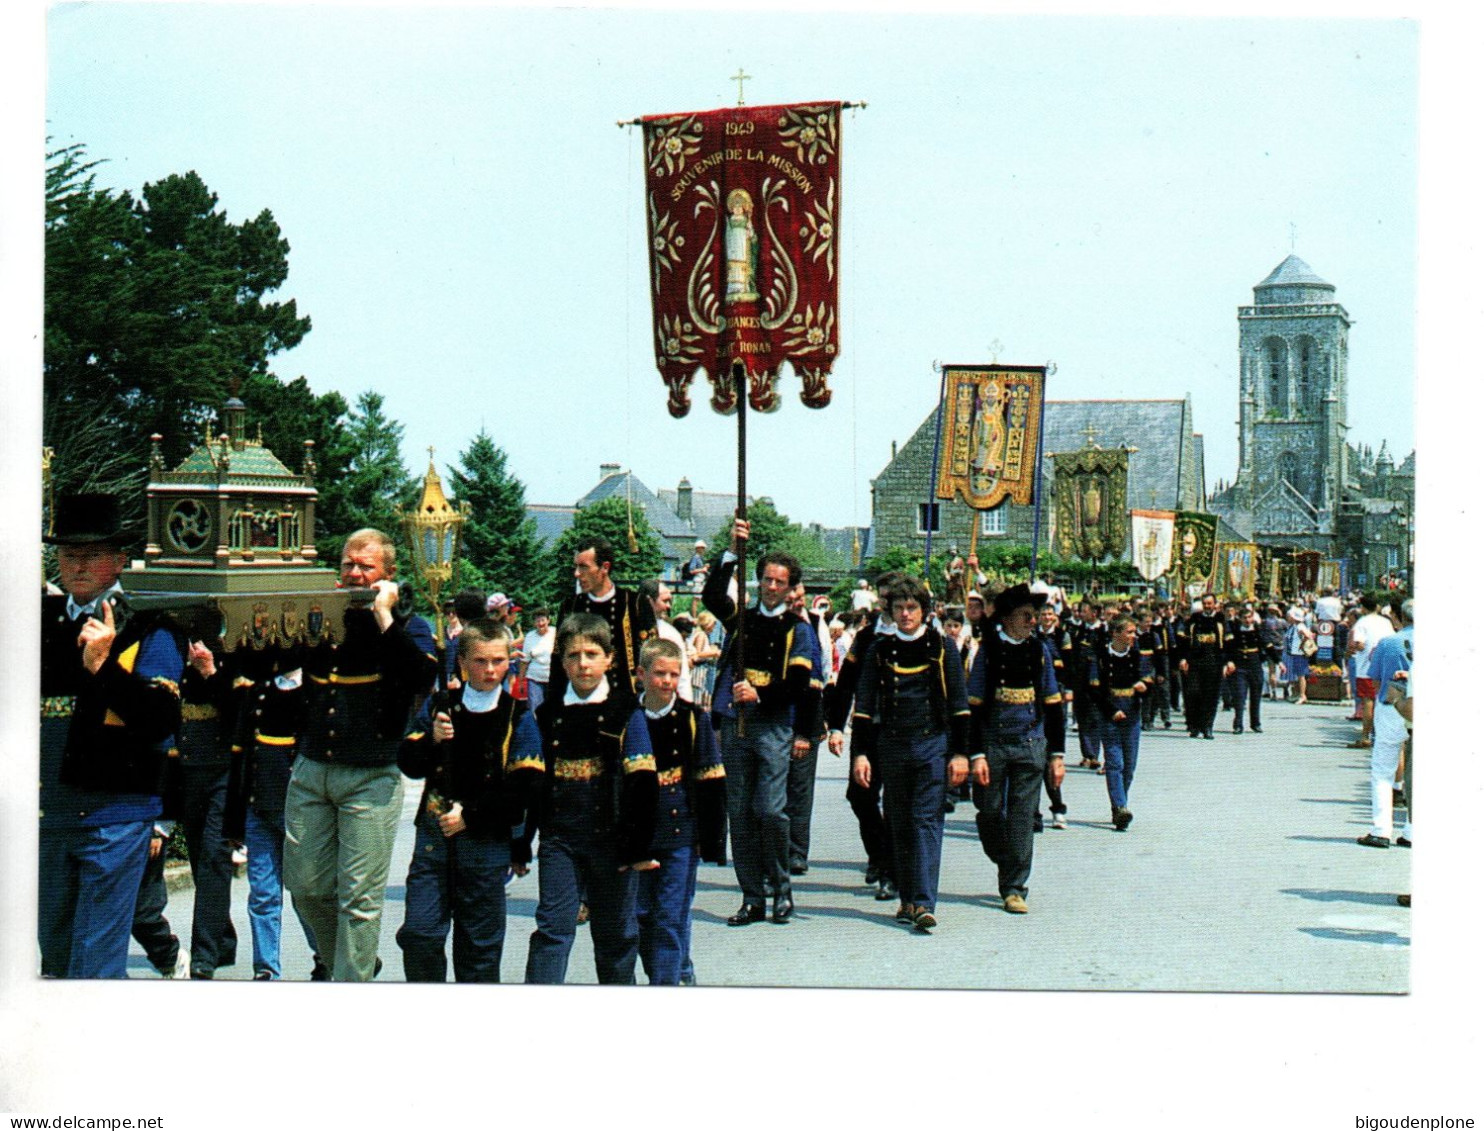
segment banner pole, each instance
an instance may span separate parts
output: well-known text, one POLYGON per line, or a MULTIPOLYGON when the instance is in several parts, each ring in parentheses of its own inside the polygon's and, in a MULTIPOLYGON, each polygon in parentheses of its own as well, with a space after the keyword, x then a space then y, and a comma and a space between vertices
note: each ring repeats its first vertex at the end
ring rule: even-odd
POLYGON ((1030 566, 1030 580, 1035 581, 1037 577, 1037 569, 1042 509, 1042 479, 1044 456, 1044 430, 1046 395, 1046 380, 1050 375, 1048 371, 1043 369, 1037 436, 1034 491, 1035 499, 1035 507, 1033 525, 1033 539, 1030 566))
POLYGON ((931 582, 932 515, 932 508, 936 503, 938 471, 941 443, 941 428, 944 400, 946 392, 946 368, 940 368, 940 392, 935 422, 934 449, 925 525, 926 535, 923 577, 931 582))
MULTIPOLYGON (((746 520, 748 516, 746 488, 746 431, 748 380, 745 365, 740 360, 733 362, 732 372, 737 398, 738 444, 737 498, 735 514, 738 519, 746 520)), ((733 650, 734 661, 733 668, 734 681, 741 681, 745 668, 745 615, 747 607, 747 539, 739 539, 737 543, 737 610, 733 650)), ((745 735, 745 721, 742 711, 734 705, 738 736, 745 735)))

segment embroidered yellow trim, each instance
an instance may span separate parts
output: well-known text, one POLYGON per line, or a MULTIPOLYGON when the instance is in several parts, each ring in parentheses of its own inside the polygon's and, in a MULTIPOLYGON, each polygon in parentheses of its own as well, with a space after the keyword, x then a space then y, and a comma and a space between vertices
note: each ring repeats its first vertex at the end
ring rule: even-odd
POLYGON ((652 773, 656 771, 656 763, 653 754, 627 756, 623 759, 622 772, 626 774, 641 772, 648 772, 652 773))
POLYGON ((507 772, 529 769, 544 772, 545 764, 541 758, 528 756, 509 763, 505 766, 507 772))
POLYGON ((263 745, 282 747, 295 746, 297 741, 295 736, 277 736, 265 735, 259 732, 255 732, 255 741, 263 745))
POLYGON ((603 765, 601 757, 579 759, 555 759, 552 769, 555 780, 584 782, 592 780, 603 774, 603 765))
POLYGON ((61 696, 57 697, 48 697, 41 700, 40 714, 41 718, 66 719, 72 716, 75 704, 75 697, 69 696, 61 696))
POLYGON ((141 642, 136 642, 121 653, 117 660, 118 666, 127 673, 132 673, 136 664, 141 642))
POLYGON ((1036 693, 1033 688, 1008 688, 1003 686, 995 688, 995 701, 1002 703, 1021 705, 1030 704, 1035 701, 1036 693))
POLYGON ((744 680, 756 688, 768 687, 773 679, 773 673, 766 671, 754 669, 744 669, 744 680))
POLYGON ((683 780, 683 768, 679 767, 675 767, 658 772, 658 777, 659 785, 663 787, 677 785, 683 780))
POLYGON ((913 667, 902 667, 895 665, 891 665, 893 671, 900 675, 915 675, 920 674, 928 670, 929 666, 928 663, 913 667))
POLYGON ((719 763, 713 765, 702 767, 696 772, 696 779, 700 781, 723 779, 726 777, 724 765, 719 763))
POLYGON ((209 704, 183 703, 181 707, 181 717, 183 721, 204 721, 219 718, 218 711, 214 705, 209 704))

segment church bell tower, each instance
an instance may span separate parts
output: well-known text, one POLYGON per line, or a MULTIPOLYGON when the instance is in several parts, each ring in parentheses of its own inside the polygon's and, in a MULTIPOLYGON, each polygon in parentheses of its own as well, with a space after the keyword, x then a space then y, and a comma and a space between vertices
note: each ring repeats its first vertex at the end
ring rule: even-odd
POLYGON ((1240 398, 1239 405, 1239 469, 1234 503, 1253 518, 1253 537, 1283 541, 1296 540, 1318 550, 1332 546, 1346 472, 1346 412, 1349 315, 1335 299, 1335 289, 1295 255, 1290 255, 1254 288, 1252 305, 1239 307, 1240 398))

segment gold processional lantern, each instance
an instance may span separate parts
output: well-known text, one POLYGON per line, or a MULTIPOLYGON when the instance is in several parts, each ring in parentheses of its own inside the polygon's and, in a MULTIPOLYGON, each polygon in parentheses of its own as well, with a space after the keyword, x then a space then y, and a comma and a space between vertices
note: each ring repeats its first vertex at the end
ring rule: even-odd
POLYGON ((456 508, 447 498, 433 463, 433 450, 429 447, 430 462, 423 483, 421 495, 413 512, 398 512, 406 539, 411 548, 413 572, 420 580, 434 612, 436 623, 436 639, 441 650, 444 642, 444 622, 439 598, 441 589, 451 582, 460 551, 462 528, 468 517, 468 503, 460 503, 456 508))

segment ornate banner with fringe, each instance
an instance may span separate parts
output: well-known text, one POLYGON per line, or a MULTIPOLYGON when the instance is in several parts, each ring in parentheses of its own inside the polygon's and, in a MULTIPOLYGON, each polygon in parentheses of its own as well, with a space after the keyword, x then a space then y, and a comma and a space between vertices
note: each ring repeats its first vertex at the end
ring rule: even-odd
POLYGON ((1293 555, 1296 583, 1299 590, 1314 592, 1318 585, 1322 554, 1317 550, 1297 550, 1293 555))
POLYGON ((1175 512, 1134 509, 1130 511, 1133 559, 1141 577, 1148 581, 1155 581, 1169 571, 1173 560, 1175 512))
POLYGON ((1251 599, 1255 594, 1258 565, 1258 547, 1252 543, 1221 543, 1219 556, 1222 566, 1220 586, 1228 597, 1244 600, 1251 599))
POLYGON ((804 381, 802 398, 809 407, 823 408, 832 397, 826 381, 839 350, 840 102, 744 107, 644 118, 650 280, 657 365, 669 391, 670 415, 682 418, 690 409, 690 387, 699 368, 712 383, 711 407, 725 414, 737 409, 733 365, 741 361, 748 376, 749 408, 766 412, 778 408, 777 378, 785 358, 804 381))
POLYGON ((1128 450, 1088 447, 1075 452, 1055 454, 1054 459, 1058 550, 1064 556, 1096 562, 1108 557, 1120 558, 1127 546, 1127 503, 1128 450))
POLYGON ((1216 541, 1217 519, 1215 515, 1202 512, 1181 511, 1176 513, 1175 534, 1178 555, 1177 562, 1183 584, 1187 587, 1198 585, 1204 589, 1211 587, 1215 573, 1217 545, 1216 541))
POLYGON ((1017 505, 1030 506, 1034 498, 1037 452, 1045 378, 1045 367, 1005 366, 954 366, 944 366, 944 388, 936 494, 941 499, 961 497, 968 506, 980 510, 992 509, 1008 497, 1017 505))

